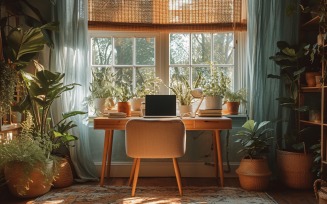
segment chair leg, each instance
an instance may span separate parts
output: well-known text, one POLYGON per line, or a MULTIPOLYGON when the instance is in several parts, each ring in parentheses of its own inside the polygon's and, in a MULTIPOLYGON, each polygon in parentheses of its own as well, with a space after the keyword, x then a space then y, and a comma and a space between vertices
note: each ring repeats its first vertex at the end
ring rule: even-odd
POLYGON ((130 174, 128 185, 131 186, 132 185, 133 177, 134 179, 135 169, 137 160, 138 159, 134 158, 132 168, 130 174))
POLYGON ((181 177, 179 166, 176 158, 171 158, 173 159, 173 163, 176 177, 177 182, 180 196, 184 195, 183 194, 182 190, 181 177))
POLYGON ((140 165, 140 158, 137 158, 136 160, 136 164, 134 176, 133 180, 132 193, 131 195, 133 196, 131 197, 135 196, 135 192, 138 178, 139 171, 140 165))

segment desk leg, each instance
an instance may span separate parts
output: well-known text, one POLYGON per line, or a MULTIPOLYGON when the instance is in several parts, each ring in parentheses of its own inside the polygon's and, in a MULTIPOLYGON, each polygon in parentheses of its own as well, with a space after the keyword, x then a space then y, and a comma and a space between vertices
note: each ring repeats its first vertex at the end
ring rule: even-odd
POLYGON ((113 130, 106 130, 106 134, 110 135, 109 136, 108 152, 107 159, 107 178, 109 181, 110 176, 111 164, 112 148, 113 140, 113 130))
MULTIPOLYGON (((113 132, 112 130, 105 130, 104 146, 103 151, 102 164, 100 180, 100 186, 103 186, 104 184, 104 179, 106 168, 106 163, 108 157, 108 172, 110 173, 111 155, 112 146, 112 142, 113 132)), ((109 177, 110 174, 108 174, 108 179, 109 177)))
POLYGON ((219 130, 214 130, 215 140, 217 151, 218 160, 219 170, 221 186, 222 188, 224 185, 224 178, 223 163, 222 158, 221 147, 220 134, 219 130))
POLYGON ((218 164, 217 160, 218 162, 217 151, 217 147, 215 134, 214 131, 212 136, 213 146, 214 149, 213 150, 214 162, 215 172, 215 176, 218 180, 218 164))

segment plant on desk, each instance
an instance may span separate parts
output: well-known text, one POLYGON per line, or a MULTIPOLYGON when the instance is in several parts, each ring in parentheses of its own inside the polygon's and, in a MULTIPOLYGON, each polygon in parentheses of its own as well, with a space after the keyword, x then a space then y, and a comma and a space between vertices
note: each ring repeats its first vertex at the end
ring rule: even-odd
POLYGON ((126 113, 127 118, 128 117, 131 116, 131 105, 130 98, 131 100, 133 96, 132 93, 132 89, 130 84, 123 80, 118 84, 116 86, 116 97, 118 102, 117 105, 117 111, 120 112, 126 113))
POLYGON ((184 113, 188 113, 192 112, 192 107, 193 97, 191 93, 192 90, 190 85, 187 79, 183 76, 177 75, 173 75, 171 82, 169 87, 176 96, 176 98, 179 104, 179 107, 180 115, 183 115, 184 113))
POLYGON ((162 80, 158 77, 151 76, 147 77, 147 75, 145 75, 143 81, 139 82, 138 83, 136 86, 131 103, 132 107, 132 110, 136 111, 140 111, 142 102, 146 101, 145 100, 145 96, 148 95, 154 95, 159 93, 160 84, 162 83, 162 80))
POLYGON ((238 131, 234 136, 239 137, 235 142, 242 144, 242 148, 239 153, 245 152, 245 155, 241 161, 240 165, 236 172, 239 176, 239 179, 241 187, 247 190, 262 191, 268 188, 269 183, 269 179, 271 172, 269 169, 267 159, 263 155, 263 153, 268 153, 269 141, 274 138, 269 136, 269 133, 274 129, 265 127, 271 122, 267 121, 264 121, 258 124, 258 123, 252 120, 247 120, 243 126, 243 130, 238 131))
POLYGON ((92 81, 90 84, 89 88, 90 94, 86 99, 88 103, 88 105, 94 108, 96 115, 101 115, 104 113, 105 109, 110 109, 114 107, 115 105, 114 99, 115 93, 115 83, 114 85, 115 74, 111 72, 111 68, 109 67, 93 67, 92 70, 92 81))
POLYGON ((237 115, 238 113, 240 103, 245 103, 246 101, 246 91, 243 87, 243 89, 239 89, 238 91, 231 91, 230 89, 225 92, 224 99, 224 104, 226 104, 226 110, 224 110, 224 114, 231 115, 237 115))

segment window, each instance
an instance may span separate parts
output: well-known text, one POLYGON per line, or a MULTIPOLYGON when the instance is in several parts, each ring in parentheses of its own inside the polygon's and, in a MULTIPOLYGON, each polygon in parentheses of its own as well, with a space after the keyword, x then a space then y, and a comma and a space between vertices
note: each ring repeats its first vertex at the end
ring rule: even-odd
POLYGON ((234 67, 234 36, 232 32, 222 32, 220 33, 171 33, 169 41, 169 74, 171 79, 173 75, 181 75, 188 79, 191 85, 192 85, 198 76, 200 71, 206 79, 212 71, 211 69, 219 69, 233 79, 234 67))
POLYGON ((91 67, 100 69, 103 67, 110 67, 112 72, 116 74, 116 84, 118 85, 123 82, 128 83, 133 91, 137 85, 142 83, 144 79, 155 75, 156 65, 157 62, 156 57, 156 36, 152 35, 143 35, 137 36, 128 34, 110 33, 104 33, 96 32, 90 34, 91 60, 91 67))
MULTIPOLYGON (((117 77, 116 82, 118 84, 124 81, 129 83, 133 90, 147 78, 155 75, 161 78, 166 85, 169 85, 169 80, 173 74, 177 74, 185 76, 189 81, 192 84, 197 77, 198 72, 202 72, 206 76, 210 74, 212 68, 218 68, 230 76, 233 82, 235 65, 234 36, 234 32, 200 33, 168 33, 130 32, 110 32, 90 31, 91 63, 91 67, 110 67, 117 77)), ((160 93, 168 93, 168 88, 162 85, 160 93)))

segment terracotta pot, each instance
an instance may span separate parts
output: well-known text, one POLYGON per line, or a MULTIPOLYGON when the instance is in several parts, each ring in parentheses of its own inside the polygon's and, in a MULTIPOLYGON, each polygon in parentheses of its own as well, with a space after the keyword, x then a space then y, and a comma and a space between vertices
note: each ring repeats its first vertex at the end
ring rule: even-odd
POLYGON ((267 189, 269 185, 269 180, 272 173, 269 169, 268 163, 266 158, 259 158, 251 159, 243 158, 241 161, 240 165, 236 172, 238 174, 241 187, 246 190, 255 191, 263 191, 267 189))
POLYGON ((36 165, 30 169, 26 167, 26 163, 22 162, 13 162, 6 166, 4 171, 6 182, 7 180, 7 185, 11 193, 15 196, 23 198, 32 198, 40 196, 46 194, 50 190, 53 179, 53 161, 49 161, 47 165, 47 170, 50 174, 46 177, 40 169, 40 165, 36 165))
POLYGON ((59 188, 67 187, 72 185, 73 183, 73 175, 72 170, 70 164, 66 158, 61 158, 57 161, 56 165, 58 165, 56 174, 54 177, 53 183, 52 183, 54 187, 59 188))
POLYGON ((129 102, 118 102, 117 110, 118 112, 122 112, 126 113, 126 116, 129 117, 131 116, 131 103, 129 102))
POLYGON ((321 74, 318 72, 306 72, 305 75, 306 82, 308 87, 315 87, 316 85, 316 76, 320 76, 321 74))
POLYGON ((308 189, 312 188, 313 184, 313 174, 312 172, 313 158, 311 154, 300 153, 277 150, 277 161, 279 177, 280 181, 284 183, 285 186, 296 189, 308 189))
POLYGON ((226 110, 224 110, 224 113, 230 115, 238 115, 239 109, 239 107, 240 103, 238 102, 226 102, 226 110))

